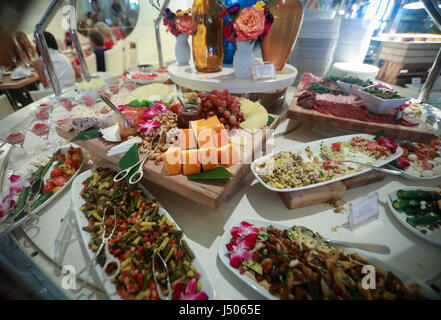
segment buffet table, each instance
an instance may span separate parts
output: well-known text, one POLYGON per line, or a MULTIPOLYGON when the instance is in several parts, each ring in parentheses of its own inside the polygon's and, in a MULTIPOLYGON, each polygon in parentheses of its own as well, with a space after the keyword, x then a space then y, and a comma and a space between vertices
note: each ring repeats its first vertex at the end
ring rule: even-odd
MULTIPOLYGON (((212 278, 217 299, 263 299, 263 297, 241 281, 224 266, 217 255, 220 239, 224 231, 246 218, 264 219, 288 225, 303 225, 330 239, 376 243, 389 246, 392 252, 388 255, 366 253, 367 257, 372 256, 405 273, 430 284, 438 282, 441 278, 441 248, 416 236, 399 223, 388 209, 386 203, 388 193, 395 188, 405 186, 424 186, 435 187, 439 185, 439 181, 422 181, 415 182, 399 177, 388 176, 381 182, 350 190, 345 193, 343 200, 349 202, 369 193, 378 191, 380 200, 380 210, 378 219, 354 231, 350 231, 340 226, 347 221, 347 215, 343 213, 334 213, 331 206, 322 204, 294 210, 287 209, 277 194, 266 189, 254 179, 248 170, 238 191, 230 195, 224 203, 215 211, 197 204, 150 182, 143 183, 185 232, 194 250, 203 261, 212 278)), ((85 248, 75 233, 64 255, 57 261, 53 260, 55 239, 71 200, 70 187, 40 213, 39 224, 20 227, 12 233, 20 247, 48 276, 65 295, 73 299, 107 299, 107 297, 95 275, 91 284, 78 295, 62 288, 62 281, 66 274, 61 273, 63 266, 72 265, 78 273, 86 263, 85 248)), ((324 131, 320 128, 305 124, 300 124, 293 120, 284 119, 275 132, 275 151, 291 146, 324 138, 324 135, 332 136, 343 134, 340 132, 324 131)), ((0 137, 5 137, 11 130, 29 125, 29 111, 33 104, 13 114, 0 122, 0 137)), ((55 145, 67 144, 52 130, 50 141, 55 145)), ((101 161, 96 158, 88 157, 83 172, 101 161)), ((291 102, 295 88, 289 87, 287 103, 291 102)), ((38 100, 35 104, 43 103, 38 100)))

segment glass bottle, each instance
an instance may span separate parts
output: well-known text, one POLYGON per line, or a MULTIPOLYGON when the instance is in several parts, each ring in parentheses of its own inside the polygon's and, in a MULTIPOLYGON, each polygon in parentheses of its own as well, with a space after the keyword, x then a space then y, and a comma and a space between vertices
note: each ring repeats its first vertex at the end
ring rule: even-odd
POLYGON ((223 39, 223 20, 221 16, 221 9, 215 0, 194 0, 192 12, 192 19, 193 27, 192 40, 193 58, 196 69, 200 72, 211 73, 221 71, 224 54, 223 39))

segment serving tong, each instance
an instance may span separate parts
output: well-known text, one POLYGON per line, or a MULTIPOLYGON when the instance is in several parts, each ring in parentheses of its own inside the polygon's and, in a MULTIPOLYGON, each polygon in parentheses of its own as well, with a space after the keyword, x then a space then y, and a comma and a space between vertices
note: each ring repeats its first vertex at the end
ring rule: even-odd
POLYGON ((129 182, 131 184, 136 184, 142 179, 143 175, 143 167, 146 160, 150 158, 154 151, 157 146, 161 147, 165 145, 166 141, 166 130, 162 130, 157 134, 156 134, 152 141, 151 147, 144 157, 133 165, 121 171, 115 175, 113 181, 118 182, 122 180, 128 176, 133 168, 139 167, 135 173, 130 177, 129 182))
POLYGON ((111 239, 115 231, 117 222, 117 208, 115 205, 113 208, 114 224, 111 232, 106 238, 106 228, 105 219, 108 212, 111 208, 107 207, 104 209, 103 216, 103 225, 104 229, 102 235, 102 242, 96 253, 94 257, 77 275, 78 279, 83 273, 86 273, 86 277, 84 278, 81 286, 77 289, 73 289, 73 292, 76 293, 82 290, 86 285, 90 276, 91 270, 103 248, 105 253, 105 262, 103 268, 103 273, 104 279, 109 280, 113 279, 119 273, 120 269, 120 263, 119 259, 114 256, 110 253, 108 243, 111 239), (112 273, 110 276, 106 271, 107 267, 112 264, 116 265, 116 269, 112 271, 112 273))

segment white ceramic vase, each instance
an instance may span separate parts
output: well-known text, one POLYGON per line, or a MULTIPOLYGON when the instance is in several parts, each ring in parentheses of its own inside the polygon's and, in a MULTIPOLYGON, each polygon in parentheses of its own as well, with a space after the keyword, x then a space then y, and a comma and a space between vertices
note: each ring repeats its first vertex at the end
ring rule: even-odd
POLYGON ((252 71, 252 67, 254 60, 254 55, 253 50, 254 44, 249 41, 236 41, 237 48, 233 60, 233 66, 235 73, 236 77, 242 79, 247 79, 251 77, 252 71))
POLYGON ((189 36, 185 34, 181 33, 176 38, 177 41, 175 47, 175 55, 179 65, 187 65, 189 64, 190 56, 190 47, 188 41, 189 36))

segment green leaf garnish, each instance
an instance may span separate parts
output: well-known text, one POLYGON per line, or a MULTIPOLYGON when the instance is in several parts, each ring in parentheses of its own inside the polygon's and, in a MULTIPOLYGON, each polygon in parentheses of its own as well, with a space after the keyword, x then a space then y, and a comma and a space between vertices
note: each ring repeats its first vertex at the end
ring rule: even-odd
POLYGON ((222 167, 219 167, 214 170, 206 171, 197 174, 186 176, 190 180, 208 180, 225 179, 233 177, 233 176, 226 168, 222 167))
POLYGON ((91 129, 80 133, 76 136, 70 140, 70 142, 79 141, 81 141, 93 139, 101 137, 102 135, 99 130, 101 130, 98 128, 94 128, 96 129, 91 129))
POLYGON ((275 120, 275 118, 269 115, 268 114, 268 119, 267 126, 270 127, 271 125, 275 120))
MULTIPOLYGON (((137 144, 134 144, 120 160, 118 164, 121 170, 125 170, 139 161, 138 148, 137 144)), ((138 170, 139 166, 140 165, 138 165, 130 171, 130 173, 126 176, 125 180, 128 182, 132 175, 138 170)))

